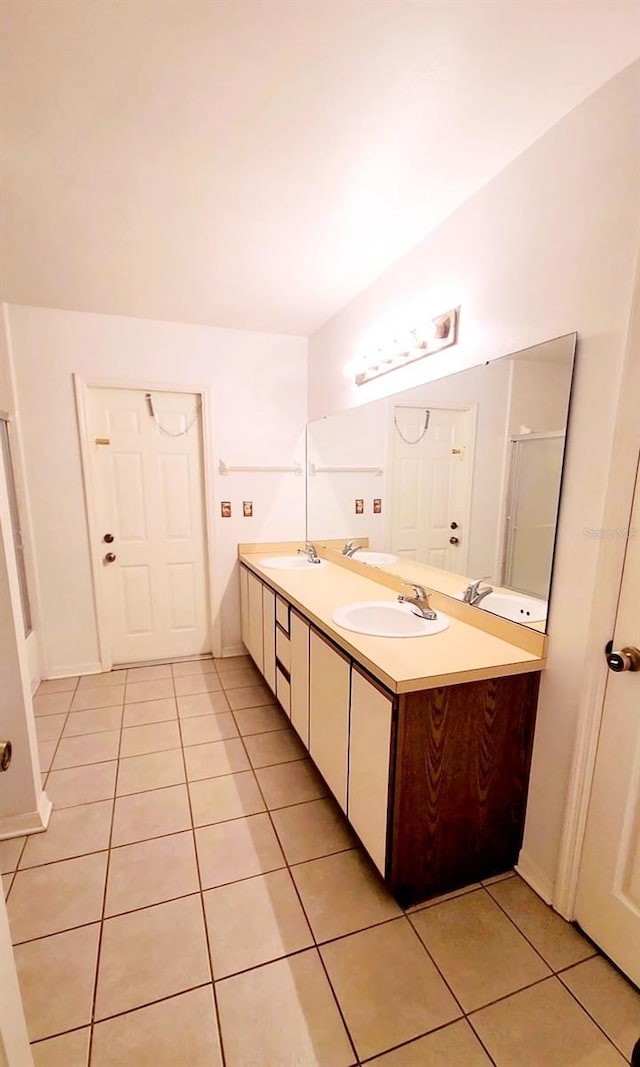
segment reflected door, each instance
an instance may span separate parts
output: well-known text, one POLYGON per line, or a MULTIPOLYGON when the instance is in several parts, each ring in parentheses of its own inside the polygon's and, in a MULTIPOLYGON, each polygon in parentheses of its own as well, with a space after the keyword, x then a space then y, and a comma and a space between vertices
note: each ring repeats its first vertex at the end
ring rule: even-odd
POLYGON ((502 585, 524 593, 546 600, 550 586, 556 523, 564 449, 564 433, 547 433, 514 437, 511 441, 511 452, 502 585))
POLYGON ((473 468, 472 443, 472 411, 430 408, 426 427, 426 409, 422 407, 398 406, 393 408, 392 449, 391 552, 440 568, 465 574, 467 561, 471 478, 473 468))
MULTIPOLYGON (((609 674, 597 752, 576 901, 576 919, 585 931, 636 984, 640 986, 640 671, 609 674)), ((637 484, 614 636, 614 648, 618 650, 626 646, 640 648, 640 489, 637 484)))
POLYGON ((151 406, 143 391, 95 388, 89 389, 88 412, 96 527, 101 570, 113 664, 197 655, 210 650, 203 489, 202 439, 199 397, 192 394, 154 393, 151 406))

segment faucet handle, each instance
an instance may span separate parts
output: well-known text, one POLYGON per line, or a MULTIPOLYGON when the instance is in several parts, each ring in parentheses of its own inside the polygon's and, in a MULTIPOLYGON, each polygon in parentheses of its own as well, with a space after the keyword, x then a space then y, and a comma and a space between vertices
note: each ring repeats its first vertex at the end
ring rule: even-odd
POLYGON ((421 599, 426 599, 428 595, 425 589, 420 585, 412 583, 403 583, 412 589, 414 594, 416 598, 421 599))
POLYGON ((469 586, 477 589, 482 582, 490 580, 492 576, 489 575, 469 580, 469 586))

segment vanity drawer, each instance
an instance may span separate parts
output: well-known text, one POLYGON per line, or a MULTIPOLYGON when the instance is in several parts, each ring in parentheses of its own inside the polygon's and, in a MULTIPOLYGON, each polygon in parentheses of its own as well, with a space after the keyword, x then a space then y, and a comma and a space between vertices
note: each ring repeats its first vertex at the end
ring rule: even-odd
POLYGON ((289 604, 278 596, 276 596, 276 621, 288 636, 290 632, 290 624, 289 613, 290 611, 289 604))
POLYGON ((286 713, 290 716, 290 682, 285 676, 279 665, 276 669, 276 696, 278 701, 286 713))
POLYGON ((289 673, 291 666, 291 662, 290 639, 280 629, 276 627, 276 640, 275 644, 276 658, 289 673))

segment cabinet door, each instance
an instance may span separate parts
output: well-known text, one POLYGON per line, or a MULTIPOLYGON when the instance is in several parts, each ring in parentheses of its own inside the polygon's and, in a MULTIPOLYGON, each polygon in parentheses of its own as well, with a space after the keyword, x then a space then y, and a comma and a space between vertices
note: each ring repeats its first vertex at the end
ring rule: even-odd
POLYGON ((290 702, 291 721, 301 739, 307 748, 309 747, 309 625, 298 615, 292 611, 290 617, 290 632, 291 684, 290 702))
POLYGON ((349 662, 316 633, 312 631, 310 642, 310 693, 309 748, 310 754, 342 809, 346 812, 349 717, 349 662))
POLYGON ((263 673, 264 662, 263 643, 263 616, 262 593, 262 583, 251 572, 247 572, 248 590, 248 634, 247 647, 259 670, 263 673))
POLYGON ((382 875, 385 876, 388 807, 389 769, 393 701, 354 668, 352 672, 351 695, 348 803, 348 818, 366 849, 382 875))
POLYGON ((249 571, 241 565, 240 570, 240 595, 241 617, 241 634, 243 643, 248 651, 250 644, 249 617, 249 602, 248 585, 249 571))
POLYGON ((274 693, 276 690, 276 667, 275 662, 276 658, 275 645, 275 593, 264 584, 262 591, 263 625, 263 672, 265 680, 274 693))

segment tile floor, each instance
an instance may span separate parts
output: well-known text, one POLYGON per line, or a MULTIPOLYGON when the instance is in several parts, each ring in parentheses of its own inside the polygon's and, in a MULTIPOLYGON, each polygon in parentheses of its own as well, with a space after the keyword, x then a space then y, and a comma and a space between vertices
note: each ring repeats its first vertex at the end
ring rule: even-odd
POLYGON ((513 873, 404 912, 386 892, 292 731, 246 657, 119 670, 106 675, 43 682, 34 701, 46 788, 55 806, 47 833, 0 844, 0 856, 21 985, 36 1067, 336 1067, 370 1063, 380 1067, 612 1067, 626 1063, 640 1030, 640 996, 579 933, 549 909, 513 873))

